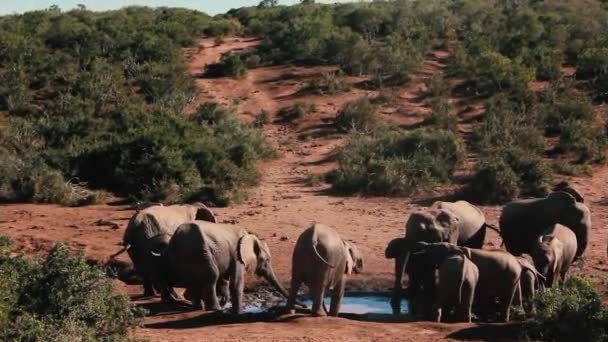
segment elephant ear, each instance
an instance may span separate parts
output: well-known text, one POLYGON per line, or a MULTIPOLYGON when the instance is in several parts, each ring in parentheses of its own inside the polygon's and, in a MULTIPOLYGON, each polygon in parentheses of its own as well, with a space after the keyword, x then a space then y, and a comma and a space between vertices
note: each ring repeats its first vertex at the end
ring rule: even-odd
POLYGON ((577 202, 584 203, 584 197, 574 188, 570 186, 570 185, 567 181, 563 181, 559 183, 551 190, 556 191, 560 191, 565 192, 571 195, 575 198, 577 202))
POLYGON ((350 249, 346 243, 344 245, 346 260, 345 274, 350 275, 352 272, 354 268, 355 262, 351 252, 350 249))
POLYGON ((567 192, 563 191, 557 191, 549 194, 547 198, 551 201, 555 201, 555 203, 557 203, 561 204, 562 209, 563 208, 574 205, 576 203, 576 199, 574 196, 567 192))
POLYGON ((196 215, 195 220, 200 220, 215 223, 217 223, 216 217, 210 209, 206 207, 202 207, 204 208, 198 208, 196 212, 196 215))
POLYGON ((251 271, 256 269, 257 265, 257 259, 255 251, 258 240, 254 235, 250 234, 246 234, 239 239, 237 251, 238 256, 238 260, 244 265, 247 272, 251 271))
POLYGON ((390 259, 396 258, 401 254, 406 252, 405 247, 406 243, 406 239, 404 238, 397 238, 390 241, 385 250, 385 258, 390 259))
POLYGON ((447 237, 449 242, 453 242, 455 243, 457 239, 458 227, 460 223, 460 219, 456 215, 449 211, 443 209, 437 214, 436 219, 438 223, 443 227, 448 230, 447 233, 447 237))

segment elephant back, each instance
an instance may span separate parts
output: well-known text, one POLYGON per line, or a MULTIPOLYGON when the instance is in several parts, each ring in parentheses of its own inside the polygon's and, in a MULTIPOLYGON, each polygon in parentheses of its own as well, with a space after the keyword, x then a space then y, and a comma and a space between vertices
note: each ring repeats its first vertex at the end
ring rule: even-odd
POLYGON ((472 238, 478 234, 479 230, 483 228, 485 224, 485 216, 479 208, 466 201, 449 202, 437 201, 430 207, 433 208, 448 211, 458 218, 459 222, 458 227, 459 233, 459 237, 458 239, 459 243, 465 244, 472 238))

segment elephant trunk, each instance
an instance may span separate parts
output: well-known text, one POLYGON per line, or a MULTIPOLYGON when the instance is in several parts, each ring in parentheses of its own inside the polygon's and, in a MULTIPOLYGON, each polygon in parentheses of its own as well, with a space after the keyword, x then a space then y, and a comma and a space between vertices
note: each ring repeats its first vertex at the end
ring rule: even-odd
MULTIPOLYGON (((277 278, 272 268, 271 268, 265 273, 264 278, 282 294, 285 298, 289 299, 289 294, 287 290, 281 284, 277 278)), ((300 306, 304 308, 308 307, 307 306, 299 301, 296 300, 296 303, 300 306)))
POLYGON ((391 299, 391 304, 392 310, 394 315, 399 315, 401 312, 401 297, 402 287, 401 289, 402 278, 411 253, 409 252, 404 252, 406 253, 399 256, 395 259, 395 281, 393 291, 393 295, 391 299))

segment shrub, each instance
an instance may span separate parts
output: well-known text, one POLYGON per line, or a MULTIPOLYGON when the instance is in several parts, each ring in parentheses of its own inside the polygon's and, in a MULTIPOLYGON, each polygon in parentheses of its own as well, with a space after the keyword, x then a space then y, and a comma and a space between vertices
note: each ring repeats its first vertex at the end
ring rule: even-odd
POLYGON ((325 73, 322 73, 321 76, 315 77, 309 80, 302 90, 309 91, 317 95, 334 95, 339 93, 344 92, 350 91, 351 87, 350 85, 344 81, 339 79, 341 75, 335 72, 329 72, 325 73))
POLYGON ((258 55, 254 54, 247 56, 245 63, 248 69, 253 69, 259 67, 261 63, 261 57, 258 55))
POLYGON ((50 341, 81 340, 99 340, 128 341, 129 330, 142 323, 143 312, 133 306, 127 296, 115 296, 113 283, 100 268, 88 265, 82 255, 71 256, 67 248, 60 244, 56 245, 43 262, 22 257, 11 258, 6 255, 6 239, 0 257, 0 269, 3 276, 0 280, 0 291, 3 299, 0 305, 0 340, 50 341))
POLYGON ((580 120, 567 120, 560 125, 561 133, 559 143, 559 148, 563 151, 572 155, 575 163, 597 163, 605 161, 606 157, 605 147, 607 142, 605 133, 602 128, 598 127, 592 122, 587 122, 580 120))
POLYGON ((223 54, 222 55, 220 61, 216 63, 208 64, 205 69, 205 75, 209 77, 232 77, 238 79, 242 78, 246 75, 247 71, 247 65, 242 59, 241 55, 236 53, 228 52, 223 54))
POLYGON ((292 106, 285 107, 279 110, 277 114, 282 120, 287 122, 297 120, 316 112, 316 106, 313 104, 308 104, 300 101, 296 101, 292 106))
POLYGON ((222 107, 216 102, 205 102, 197 107, 195 114, 194 112, 193 118, 197 123, 201 124, 212 125, 217 124, 222 121, 228 118, 231 113, 227 110, 222 107))
POLYGON ((519 181, 518 177, 508 164, 499 159, 492 159, 482 164, 469 184, 468 190, 473 199, 479 203, 498 204, 510 201, 518 197, 519 193, 519 181))
POLYGON ((253 119, 252 125, 257 128, 263 127, 271 122, 271 116, 269 112, 263 109, 264 110, 261 110, 259 114, 256 115, 254 121, 253 119))
POLYGON ((451 88, 449 80, 445 79, 439 74, 435 74, 429 78, 427 78, 424 82, 426 86, 428 95, 432 97, 448 96, 451 88))
POLYGON ((399 195, 408 194, 418 190, 427 189, 432 186, 445 183, 451 180, 454 170, 463 157, 464 149, 462 141, 453 133, 445 131, 433 131, 421 129, 404 133, 379 131, 372 135, 356 133, 351 133, 346 144, 338 153, 338 168, 328 176, 328 181, 332 183, 334 190, 343 193, 352 193, 359 192, 372 195, 399 195))
POLYGON ((370 131, 377 123, 376 108, 366 97, 361 99, 346 103, 337 114, 335 122, 337 128, 345 132, 352 130, 370 131))
POLYGON ((541 117, 546 128, 550 132, 560 132, 561 127, 564 122, 573 120, 582 121, 586 123, 592 124, 594 120, 595 116, 592 103, 588 99, 581 96, 577 96, 568 94, 561 94, 555 101, 540 108, 541 117))
POLYGON ((574 340, 589 341, 606 341, 608 337, 608 309, 602 305, 601 299, 590 281, 577 276, 570 276, 563 285, 539 292, 535 299, 537 312, 535 319, 526 324, 525 333, 528 337, 548 341, 570 341, 574 340))
POLYGON ((439 98, 434 98, 429 101, 432 112, 425 120, 425 124, 431 125, 438 129, 446 130, 455 132, 457 130, 458 118, 454 115, 450 115, 450 109, 451 107, 447 99, 443 97, 437 97, 439 98))
POLYGON ((596 48, 589 48, 584 50, 578 57, 577 76, 582 77, 589 77, 594 76, 603 75, 608 73, 608 48, 604 47, 600 47, 596 48))

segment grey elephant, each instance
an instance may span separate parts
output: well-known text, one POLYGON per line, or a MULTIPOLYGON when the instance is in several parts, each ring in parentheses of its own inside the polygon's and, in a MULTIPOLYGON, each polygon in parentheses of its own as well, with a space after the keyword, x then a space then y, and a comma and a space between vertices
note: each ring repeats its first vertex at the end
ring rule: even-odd
POLYGON ((292 276, 289 297, 287 304, 287 310, 293 313, 298 291, 302 283, 306 284, 310 291, 313 303, 312 312, 314 316, 325 316, 324 295, 326 288, 332 289, 331 304, 329 312, 329 316, 338 316, 347 278, 352 272, 359 273, 363 270, 363 257, 356 245, 349 241, 343 240, 333 228, 320 224, 315 224, 300 235, 296 243, 292 259, 292 276))
POLYGON ((545 286, 551 288, 555 283, 557 279, 562 283, 565 279, 570 266, 576 256, 577 244, 576 235, 569 229, 561 225, 557 224, 552 234, 542 235, 538 240, 531 254, 534 261, 535 265, 539 271, 546 279, 545 286))
MULTIPOLYGON (((493 305, 495 297, 499 299, 501 319, 508 323, 510 316, 510 308, 516 294, 520 295, 519 286, 519 282, 521 274, 521 266, 515 257, 511 254, 502 250, 486 250, 463 247, 448 243, 434 243, 418 242, 418 248, 426 251, 426 253, 431 255, 436 254, 440 255, 459 254, 467 255, 470 259, 477 267, 479 271, 479 278, 475 292, 475 301, 483 306, 488 307, 493 305)), ((521 298, 515 300, 521 302, 521 298)))
POLYGON ((576 257, 582 256, 586 249, 590 232, 592 227, 590 210, 586 205, 578 201, 570 193, 562 191, 556 191, 543 198, 527 199, 515 201, 507 204, 504 208, 500 217, 500 226, 501 234, 507 250, 516 255, 524 253, 530 253, 541 235, 551 233, 558 223, 569 228, 576 235, 577 241, 576 257))
POLYGON ((410 313, 430 318, 432 314, 430 310, 434 301, 435 282, 434 269, 424 255, 411 256, 411 251, 419 241, 430 242, 447 242, 461 246, 476 248, 481 248, 485 238, 486 228, 495 228, 487 224, 483 212, 478 208, 466 201, 448 202, 436 201, 429 209, 411 214, 405 226, 405 237, 392 240, 388 245, 385 251, 386 258, 395 258, 395 279, 391 304, 394 315, 400 314, 401 308, 401 286, 403 273, 407 272, 409 280, 408 290, 410 301, 410 313))
POLYGON ((209 208, 201 203, 165 206, 159 205, 151 206, 136 212, 129 222, 123 236, 123 248, 112 256, 112 259, 126 250, 133 264, 136 272, 143 278, 144 296, 150 296, 154 295, 153 279, 155 275, 155 271, 159 269, 156 259, 151 256, 150 251, 165 249, 173 233, 179 225, 185 222, 196 220, 205 220, 211 222, 216 222, 216 218, 209 208))
POLYGON ((242 310, 245 273, 251 272, 265 279, 281 293, 284 297, 288 298, 288 293, 275 276, 271 263, 271 255, 267 244, 243 228, 237 226, 220 224, 203 221, 195 221, 181 224, 172 236, 168 247, 163 251, 152 251, 152 255, 162 260, 166 265, 163 278, 168 284, 162 288, 179 287, 188 289, 194 308, 216 311, 221 309, 218 291, 228 291, 233 313, 238 315, 242 310))
POLYGON ((435 302, 433 308, 433 321, 442 322, 442 316, 445 316, 454 307, 456 315, 458 321, 471 322, 472 315, 471 311, 476 288, 479 278, 479 269, 471 260, 470 249, 432 247, 427 249, 426 246, 434 246, 434 244, 428 244, 423 242, 418 245, 419 250, 413 254, 426 254, 432 263, 439 266, 437 293, 435 302))
POLYGON ((535 314, 536 310, 534 304, 535 294, 538 289, 543 286, 546 279, 536 268, 532 257, 528 254, 523 254, 516 257, 522 268, 520 279, 521 296, 522 298, 524 309, 531 314, 535 314))

